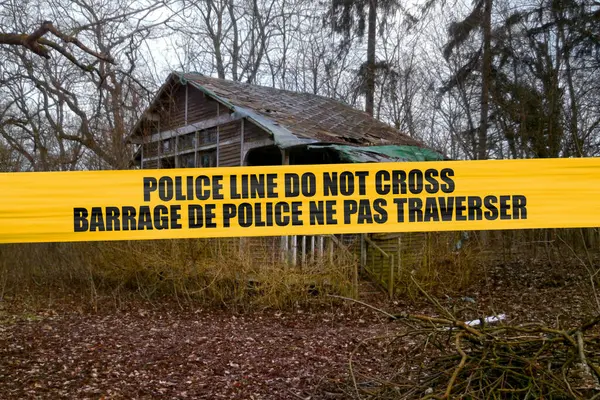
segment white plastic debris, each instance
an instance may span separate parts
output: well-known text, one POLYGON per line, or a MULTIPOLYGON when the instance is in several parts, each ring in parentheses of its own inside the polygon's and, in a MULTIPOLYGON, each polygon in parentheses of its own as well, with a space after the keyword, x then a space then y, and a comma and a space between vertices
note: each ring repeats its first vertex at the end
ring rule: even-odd
MULTIPOLYGON (((485 324, 496 323, 505 319, 506 318, 505 314, 501 314, 497 316, 491 316, 483 318, 484 325, 485 324)), ((481 324, 482 320, 483 319, 477 319, 470 321, 466 321, 465 324, 469 326, 477 326, 481 324)))

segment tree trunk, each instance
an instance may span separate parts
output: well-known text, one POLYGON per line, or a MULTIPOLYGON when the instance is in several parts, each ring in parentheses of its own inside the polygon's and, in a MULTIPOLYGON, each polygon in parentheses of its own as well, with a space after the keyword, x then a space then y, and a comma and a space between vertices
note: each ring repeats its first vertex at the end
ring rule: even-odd
POLYGON ((491 74, 491 64, 492 60, 491 53, 491 22, 492 0, 485 0, 483 26, 483 45, 482 80, 481 105, 479 134, 478 140, 477 159, 487 159, 487 133, 488 121, 489 99, 489 93, 491 74))
MULTIPOLYGON (((583 144, 580 138, 578 125, 579 111, 577 95, 573 80, 573 71, 571 65, 571 45, 567 41, 567 36, 565 33, 565 29, 564 22, 561 22, 567 17, 562 13, 560 13, 554 17, 558 21, 558 29, 559 37, 562 43, 562 53, 564 51, 565 74, 567 84, 570 109, 569 124, 569 129, 573 143, 573 149, 566 148, 567 152, 573 151, 574 155, 581 157, 584 155, 582 150, 583 144)), ((557 48, 557 52, 561 50, 557 48)))
POLYGON ((375 52, 376 34, 377 16, 376 12, 377 4, 377 0, 370 0, 369 4, 367 50, 366 88, 366 105, 365 110, 369 115, 373 116, 374 112, 375 75, 375 52))

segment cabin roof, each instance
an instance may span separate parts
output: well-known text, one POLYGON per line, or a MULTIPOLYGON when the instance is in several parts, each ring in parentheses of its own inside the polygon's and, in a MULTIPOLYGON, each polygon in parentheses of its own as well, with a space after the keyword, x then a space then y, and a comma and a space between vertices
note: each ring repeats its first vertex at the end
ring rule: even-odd
MULTIPOLYGON (((326 147, 339 154, 348 162, 408 161, 445 159, 444 155, 407 135, 361 111, 333 99, 313 94, 296 92, 209 77, 198 73, 172 72, 157 94, 152 104, 156 102, 170 82, 193 86, 209 97, 229 108, 233 114, 249 120, 269 133, 278 147, 283 148, 302 146, 307 148, 326 147)), ((132 132, 131 138, 140 134, 139 128, 144 116, 138 122, 132 132)))
POLYGON ((276 143, 282 148, 313 143, 332 143, 364 146, 392 144, 425 147, 422 143, 384 123, 373 118, 365 112, 357 110, 336 100, 312 94, 295 92, 208 77, 198 73, 174 73, 184 85, 189 83, 216 100, 224 104, 234 111, 242 114, 272 134, 276 143))

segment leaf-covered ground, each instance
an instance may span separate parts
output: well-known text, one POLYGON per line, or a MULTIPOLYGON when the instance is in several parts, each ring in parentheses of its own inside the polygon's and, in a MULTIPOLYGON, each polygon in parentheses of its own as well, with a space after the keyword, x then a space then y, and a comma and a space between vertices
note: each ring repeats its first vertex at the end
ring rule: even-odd
MULTIPOLYGON (((355 315, 345 315, 342 310, 307 313, 301 310, 293 312, 265 312, 237 315, 231 312, 160 310, 138 309, 109 315, 70 313, 40 313, 4 323, 0 328, 0 384, 3 398, 45 397, 50 398, 237 398, 256 399, 315 398, 321 380, 346 379, 348 355, 358 340, 398 328, 378 318, 363 319, 355 315)), ((321 397, 327 397, 327 393, 317 393, 321 397)))
MULTIPOLYGON (((382 314, 357 304, 334 305, 286 311, 259 311, 244 313, 222 310, 180 309, 177 305, 154 307, 130 304, 118 311, 93 312, 83 311, 73 304, 26 310, 17 304, 0 301, 0 398, 143 398, 308 399, 326 399, 347 398, 350 394, 343 389, 349 380, 348 359, 358 342, 367 338, 394 334, 404 329, 400 323, 388 321, 382 314)), ((562 268, 541 263, 501 265, 489 269, 479 283, 460 295, 437 297, 442 304, 465 319, 485 316, 491 313, 505 313, 509 323, 540 321, 555 325, 577 323, 592 313, 593 298, 584 272, 568 267, 562 268)), ((388 349, 374 345, 354 356, 356 364, 376 375, 388 349)), ((391 303, 379 300, 378 306, 392 313, 405 311, 435 315, 436 311, 430 304, 402 302, 391 303)))

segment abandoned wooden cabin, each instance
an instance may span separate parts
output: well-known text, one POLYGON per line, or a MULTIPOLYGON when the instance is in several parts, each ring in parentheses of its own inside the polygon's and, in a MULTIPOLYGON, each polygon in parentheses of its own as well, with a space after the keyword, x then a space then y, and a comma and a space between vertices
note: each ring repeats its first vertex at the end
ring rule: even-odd
POLYGON ((171 73, 152 103, 135 126, 129 141, 139 146, 135 161, 140 168, 179 168, 297 164, 433 160, 443 159, 442 155, 428 148, 424 144, 373 118, 366 113, 325 97, 218 79, 195 73, 171 73))
MULTIPOLYGON (((198 73, 184 73, 172 72, 136 125, 130 137, 130 142, 136 146, 135 164, 140 168, 196 168, 230 166, 297 165, 304 164, 416 161, 443 160, 443 155, 367 114, 332 99, 312 94, 294 92, 207 77, 198 73)), ((324 254, 324 237, 283 237, 278 244, 293 264, 306 262, 316 254, 324 254)), ((333 237, 328 240, 333 244, 341 239, 333 237)), ((363 247, 362 260, 369 256, 363 247)))

